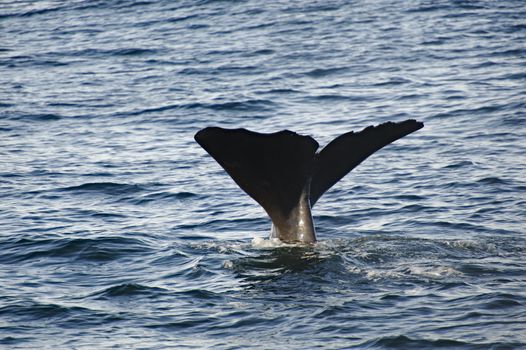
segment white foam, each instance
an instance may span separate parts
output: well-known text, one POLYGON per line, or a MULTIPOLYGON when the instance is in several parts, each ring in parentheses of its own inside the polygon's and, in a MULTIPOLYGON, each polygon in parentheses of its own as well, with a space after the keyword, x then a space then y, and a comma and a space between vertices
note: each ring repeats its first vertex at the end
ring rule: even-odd
POLYGON ((410 275, 433 279, 438 279, 453 276, 461 275, 462 273, 451 267, 443 266, 432 266, 428 267, 412 266, 408 268, 394 269, 377 269, 361 268, 354 266, 348 268, 348 272, 362 274, 368 279, 375 281, 382 279, 403 279, 405 276, 410 275))
POLYGON ((397 279, 402 277, 402 273, 392 270, 371 270, 367 271, 364 271, 366 275, 366 278, 370 280, 376 281, 383 278, 392 279, 397 279))
POLYGON ((251 243, 253 248, 263 249, 274 248, 290 246, 292 245, 283 242, 277 238, 269 238, 267 239, 259 237, 254 237, 251 243))
POLYGON ((230 260, 225 260, 223 263, 223 267, 227 269, 233 269, 234 265, 234 263, 230 260))
POLYGON ((446 244, 452 247, 462 249, 470 250, 485 251, 491 253, 497 253, 498 251, 496 245, 492 243, 487 243, 471 240, 453 240, 449 241, 446 241, 446 244))
POLYGON ((440 278, 444 277, 457 275, 462 274, 453 268, 445 266, 427 267, 412 266, 409 270, 410 274, 430 278, 440 278))

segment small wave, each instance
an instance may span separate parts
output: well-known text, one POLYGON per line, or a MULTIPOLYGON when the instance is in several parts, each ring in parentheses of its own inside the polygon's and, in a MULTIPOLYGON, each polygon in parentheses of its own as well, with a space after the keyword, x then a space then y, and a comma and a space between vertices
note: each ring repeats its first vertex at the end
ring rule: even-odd
MULTIPOLYGON (((526 74, 525 72, 522 72, 518 73, 514 73, 505 75, 500 79, 505 80, 520 80, 522 81, 526 79, 526 74)), ((517 108, 518 109, 521 107, 517 108)))
POLYGON ((510 56, 519 58, 520 57, 524 57, 526 53, 526 49, 522 48, 518 49, 511 49, 503 51, 495 51, 489 56, 499 56, 497 57, 506 56, 510 56))
POLYGON ((63 188, 59 189, 60 191, 73 192, 97 192, 114 195, 119 194, 134 193, 139 192, 144 190, 143 186, 137 185, 124 184, 109 182, 101 182, 99 183, 86 183, 81 185, 63 188))
POLYGON ((498 296, 496 297, 492 300, 488 302, 483 306, 481 307, 487 310, 502 310, 508 308, 519 308, 523 306, 523 303, 520 302, 514 299, 515 296, 512 295, 508 296, 498 296))
POLYGON ((145 295, 158 294, 166 292, 164 289, 157 287, 150 287, 139 284, 133 283, 126 283, 124 284, 114 285, 103 290, 95 293, 89 296, 98 298, 105 299, 117 297, 127 297, 145 295))
POLYGON ((377 99, 377 98, 370 96, 349 96, 334 94, 325 94, 321 95, 318 95, 310 97, 311 98, 315 100, 322 101, 332 102, 343 101, 357 102, 362 101, 372 101, 377 99))
POLYGON ((189 15, 181 16, 177 17, 173 17, 163 20, 166 22, 171 23, 175 23, 188 20, 190 19, 194 19, 199 17, 199 14, 191 14, 189 15))
MULTIPOLYGON (((14 337, 10 336, 7 336, 0 338, 0 345, 6 345, 14 347, 21 344, 26 343, 28 343, 32 341, 32 337, 19 337, 21 336, 14 337)), ((1 20, 2 16, 0 16, 1 20)))
POLYGON ((418 100, 425 96, 421 94, 409 93, 411 94, 405 94, 398 97, 397 96, 396 100, 404 101, 402 100, 418 100))
POLYGON ((120 49, 114 50, 110 53, 115 56, 135 56, 142 55, 151 54, 153 55, 158 53, 158 50, 153 49, 135 48, 124 48, 120 49))
POLYGON ((31 316, 32 319, 46 318, 56 316, 68 312, 68 308, 52 304, 37 304, 39 305, 31 304, 28 305, 24 304, 20 304, 16 305, 11 305, 0 308, 0 314, 10 314, 24 317, 31 316))
POLYGON ((504 184, 508 184, 508 181, 498 177, 487 177, 476 181, 478 182, 476 183, 487 185, 504 184))
MULTIPOLYGON (((165 332, 174 333, 178 333, 182 330, 190 329, 193 332, 199 332, 198 327, 202 326, 206 327, 210 327, 213 322, 217 321, 217 318, 211 315, 204 313, 198 312, 194 312, 191 317, 183 318, 174 321, 168 322, 158 322, 146 324, 144 327, 154 329, 159 329, 165 332)), ((190 348, 195 346, 189 346, 190 348)))
POLYGON ((0 262, 22 262, 40 260, 43 258, 50 258, 49 263, 55 263, 57 259, 67 259, 71 261, 94 261, 103 262, 117 259, 124 255, 141 254, 150 250, 147 244, 139 240, 130 238, 118 237, 102 237, 98 238, 51 239, 21 239, 13 241, 0 242, 0 246, 3 253, 0 257, 0 262))
POLYGON ((210 28, 210 26, 209 24, 199 23, 195 23, 193 24, 189 24, 187 27, 186 25, 186 29, 193 30, 197 30, 210 28))
POLYGON ((260 49, 262 50, 257 50, 252 52, 250 55, 270 55, 275 53, 275 51, 271 49, 260 49))
POLYGON ((218 111, 262 111, 271 109, 274 107, 275 103, 269 100, 247 100, 243 101, 238 101, 219 103, 200 103, 200 102, 181 104, 175 104, 152 108, 145 109, 126 113, 126 115, 138 115, 162 112, 180 109, 187 109, 191 110, 196 109, 206 109, 218 111))
POLYGON ((89 216, 97 218, 126 218, 127 216, 122 214, 106 212, 104 212, 93 210, 83 210, 82 213, 88 216, 89 216))
POLYGON ((50 121, 57 121, 63 118, 59 115, 58 114, 48 113, 39 113, 33 114, 29 113, 31 114, 16 114, 9 116, 8 115, 8 119, 15 120, 19 120, 40 121, 45 122, 50 121))
POLYGON ((383 337, 379 339, 361 344, 361 346, 369 348, 376 348, 401 349, 424 349, 447 348, 469 348, 474 344, 450 339, 437 339, 433 340, 419 339, 414 339, 404 335, 399 335, 397 336, 391 336, 383 337))
POLYGON ((427 211, 428 212, 434 211, 437 211, 438 209, 428 206, 421 205, 417 204, 411 204, 404 206, 398 210, 400 210, 400 212, 412 213, 417 212, 427 211))
POLYGON ((0 66, 4 66, 10 68, 39 66, 48 67, 58 67, 67 66, 71 63, 65 61, 49 59, 38 56, 14 56, 8 58, 0 59, 0 66))
POLYGON ((410 80, 399 77, 397 78, 392 78, 385 81, 373 84, 373 86, 381 87, 382 86, 396 86, 404 84, 411 83, 411 81, 410 80))
POLYGON ((16 315, 17 319, 23 319, 32 321, 41 319, 60 318, 70 317, 76 314, 89 314, 93 311, 83 307, 73 306, 75 307, 64 306, 52 303, 42 303, 30 301, 27 301, 5 306, 0 308, 0 315, 7 315, 12 317, 16 315))
POLYGON ((460 271, 464 274, 472 276, 494 275, 495 274, 501 271, 500 270, 500 269, 494 266, 490 265, 484 265, 472 263, 465 263, 467 264, 463 264, 458 267, 460 271))
POLYGON ((507 103, 497 104, 477 107, 475 108, 465 108, 453 109, 447 112, 443 113, 438 113, 430 116, 431 119, 438 119, 456 117, 471 117, 474 115, 482 115, 493 114, 493 113, 508 109, 513 104, 507 103))
POLYGON ((526 125, 526 116, 518 114, 515 116, 506 117, 502 118, 501 123, 505 126, 519 127, 523 125, 526 125))
POLYGON ((176 200, 180 201, 189 199, 199 197, 199 195, 191 192, 177 192, 177 193, 162 191, 164 192, 159 192, 148 194, 139 198, 131 200, 132 203, 139 205, 141 205, 153 202, 168 200, 176 200))
POLYGON ((459 161, 461 162, 456 162, 448 165, 443 168, 450 169, 455 169, 459 168, 468 167, 475 165, 475 163, 471 161, 459 161))
POLYGON ((425 197, 417 195, 396 195, 398 196, 394 196, 393 198, 404 201, 421 201, 426 199, 425 197))
POLYGON ((340 74, 345 72, 349 69, 346 67, 335 67, 333 68, 327 68, 325 69, 319 68, 311 70, 305 73, 305 75, 314 78, 321 78, 326 77, 331 75, 340 74))
POLYGON ((257 71, 259 68, 258 66, 248 65, 249 66, 243 65, 232 65, 228 64, 220 66, 213 68, 215 69, 213 70, 219 74, 232 73, 236 75, 252 74, 252 73, 257 71))
POLYGON ((29 17, 37 15, 39 15, 62 10, 66 7, 62 6, 56 6, 58 7, 39 8, 27 10, 23 10, 20 12, 16 12, 5 14, 0 14, 0 19, 4 18, 13 17, 29 17))
POLYGON ((22 301, 20 302, 11 304, 0 308, 0 316, 8 317, 12 319, 16 317, 16 322, 27 322, 30 324, 33 322, 48 322, 52 321, 57 323, 64 327, 78 327, 99 325, 122 320, 122 316, 94 310, 81 306, 70 306, 53 303, 44 303, 33 301, 22 301))
POLYGON ((515 24, 517 25, 512 25, 509 27, 508 27, 506 31, 509 33, 514 33, 524 31, 526 31, 526 24, 515 24))
POLYGON ((221 103, 209 104, 204 104, 203 107, 209 109, 221 111, 223 110, 244 111, 257 110, 259 111, 268 109, 274 106, 273 102, 269 100, 248 100, 244 101, 238 101, 221 103))
POLYGON ((299 90, 281 88, 283 89, 273 89, 266 91, 262 91, 258 93, 265 94, 296 94, 302 92, 299 90))
POLYGON ((185 108, 185 105, 175 104, 171 104, 173 105, 168 105, 157 107, 144 109, 136 111, 128 112, 124 113, 129 116, 133 116, 145 114, 161 112, 168 111, 176 109, 180 109, 185 108))
POLYGON ((177 295, 181 296, 185 296, 190 298, 193 300, 205 300, 220 299, 221 297, 219 294, 205 289, 193 289, 185 290, 177 292, 177 295))
MULTIPOLYGON (((69 52, 69 56, 74 56, 76 57, 81 56, 96 57, 107 58, 107 56, 128 56, 151 55, 155 55, 159 53, 159 49, 141 48, 135 48, 121 48, 108 50, 96 49, 86 49, 79 51, 75 51, 69 52)), ((61 53, 61 55, 68 54, 68 53, 61 53)))

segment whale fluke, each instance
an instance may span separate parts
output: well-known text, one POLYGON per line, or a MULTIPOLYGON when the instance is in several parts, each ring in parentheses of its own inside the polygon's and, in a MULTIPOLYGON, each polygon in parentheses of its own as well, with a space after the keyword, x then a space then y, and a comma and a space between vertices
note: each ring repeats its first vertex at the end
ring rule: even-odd
POLYGON ((423 127, 423 123, 411 119, 397 123, 390 122, 368 127, 357 133, 351 132, 341 135, 331 142, 320 152, 316 153, 319 145, 312 137, 299 135, 288 130, 267 134, 254 132, 244 129, 225 129, 217 127, 210 127, 200 130, 194 138, 225 170, 244 191, 264 208, 272 221, 277 237, 286 242, 296 242, 311 243, 316 241, 316 237, 310 209, 326 191, 369 156, 386 145, 423 127))

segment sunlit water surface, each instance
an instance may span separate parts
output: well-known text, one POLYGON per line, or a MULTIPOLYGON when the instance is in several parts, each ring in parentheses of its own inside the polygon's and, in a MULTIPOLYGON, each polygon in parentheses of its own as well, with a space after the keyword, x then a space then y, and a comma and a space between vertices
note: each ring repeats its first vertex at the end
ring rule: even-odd
POLYGON ((526 6, 524 1, 135 1, 119 0, 21 1, 3 0, 0 7, 0 347, 8 349, 201 348, 228 349, 264 348, 473 349, 526 349, 526 102, 526 6), (266 133, 286 129, 314 136, 323 145, 344 132, 391 120, 398 121, 410 118, 424 121, 425 128, 376 153, 327 193, 313 210, 320 243, 309 247, 286 246, 267 240, 271 225, 263 210, 243 192, 193 140, 194 133, 205 126, 243 127, 266 133))

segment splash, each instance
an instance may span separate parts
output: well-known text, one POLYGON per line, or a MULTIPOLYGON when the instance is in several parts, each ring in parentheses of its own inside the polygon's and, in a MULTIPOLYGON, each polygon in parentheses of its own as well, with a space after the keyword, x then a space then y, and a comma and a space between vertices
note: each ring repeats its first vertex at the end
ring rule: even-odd
POLYGON ((293 246, 292 244, 288 244, 283 242, 277 238, 271 237, 267 239, 259 237, 254 237, 252 240, 251 244, 253 248, 260 249, 269 249, 283 247, 293 246))

